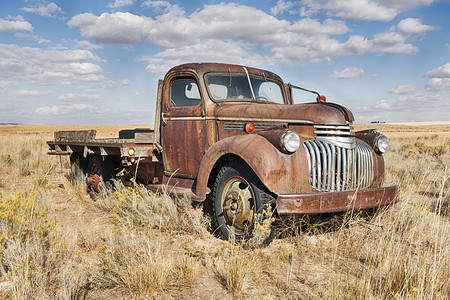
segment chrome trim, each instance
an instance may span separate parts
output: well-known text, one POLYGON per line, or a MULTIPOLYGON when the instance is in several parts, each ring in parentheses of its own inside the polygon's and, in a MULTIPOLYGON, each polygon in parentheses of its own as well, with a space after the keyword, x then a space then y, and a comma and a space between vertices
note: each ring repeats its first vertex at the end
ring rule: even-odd
POLYGON ((306 152, 308 165, 309 182, 314 189, 321 191, 340 191, 353 190, 370 187, 374 179, 374 162, 372 152, 368 145, 356 140, 354 148, 344 148, 335 143, 324 141, 319 139, 303 141, 303 146, 306 152))
MULTIPOLYGON (((243 130, 245 125, 248 122, 224 122, 224 129, 227 130, 243 130)), ((255 129, 255 131, 259 131, 263 130, 276 126, 280 125, 278 124, 270 124, 254 123, 255 129)))
POLYGON ((220 121, 251 122, 262 122, 281 123, 276 125, 287 124, 313 124, 313 122, 305 120, 283 119, 278 119, 256 118, 245 118, 239 117, 241 118, 233 117, 166 117, 166 120, 173 121, 184 121, 188 120, 188 121, 211 120, 220 121))

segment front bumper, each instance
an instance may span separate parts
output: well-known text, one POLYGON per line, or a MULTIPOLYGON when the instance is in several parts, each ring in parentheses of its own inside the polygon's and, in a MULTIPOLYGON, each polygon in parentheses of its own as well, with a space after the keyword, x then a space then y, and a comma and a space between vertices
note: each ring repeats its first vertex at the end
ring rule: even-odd
POLYGON ((380 188, 348 191, 330 192, 322 192, 307 194, 279 195, 276 200, 276 204, 277 210, 280 215, 294 214, 315 214, 341 212, 352 210, 363 210, 390 204, 396 202, 397 186, 392 186, 380 188))

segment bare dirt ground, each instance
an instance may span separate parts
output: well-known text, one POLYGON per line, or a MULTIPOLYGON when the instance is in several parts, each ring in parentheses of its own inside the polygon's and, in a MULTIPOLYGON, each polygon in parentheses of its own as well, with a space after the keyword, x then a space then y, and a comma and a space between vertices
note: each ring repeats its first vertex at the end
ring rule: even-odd
MULTIPOLYGON (((400 184, 400 204, 369 218, 358 216, 329 221, 325 224, 310 224, 304 220, 296 220, 295 226, 303 224, 301 231, 292 231, 288 223, 283 226, 288 235, 275 239, 268 247, 257 249, 234 248, 231 244, 214 236, 205 221, 192 230, 174 229, 158 229, 146 234, 156 243, 149 246, 157 255, 149 258, 141 253, 136 259, 147 266, 154 258, 165 263, 160 266, 156 276, 162 281, 158 284, 146 282, 127 273, 116 278, 115 264, 104 265, 105 248, 118 252, 140 253, 141 241, 122 249, 112 242, 113 238, 133 239, 135 233, 117 234, 116 230, 131 227, 119 227, 115 221, 119 216, 110 202, 92 201, 79 185, 68 180, 69 168, 68 158, 48 157, 45 141, 51 139, 55 130, 93 129, 93 126, 30 125, 0 126, 0 195, 14 194, 18 190, 38 191, 55 219, 58 251, 49 249, 55 267, 46 266, 49 279, 40 285, 30 279, 30 284, 39 292, 28 294, 6 289, 0 292, 0 298, 20 299, 19 295, 40 299, 50 298, 73 299, 181 299, 323 299, 374 299, 449 299, 450 256, 449 211, 436 215, 436 203, 448 201, 448 187, 450 122, 398 124, 355 124, 355 130, 378 128, 390 138, 392 153, 386 155, 387 174, 386 185, 400 184), (126 276, 132 277, 135 282, 127 285, 126 276), (397 233, 397 226, 404 227, 405 233, 397 233), (431 253, 440 253, 439 259, 433 259, 431 253), (72 283, 66 283, 65 275, 72 283), (423 237, 424 231, 430 237, 423 237), (230 277, 238 278, 233 282, 230 277)), ((115 137, 120 129, 152 127, 148 125, 96 126, 97 137, 115 137)), ((0 275, 0 283, 14 282, 12 275, 0 275)), ((110 256, 119 260, 114 262, 123 270, 129 267, 125 261, 110 256)), ((187 208, 186 212, 197 218, 195 208, 187 208)), ((8 265, 5 256, 1 256, 3 265, 8 265)), ((24 277, 22 285, 29 282, 24 277)), ((132 268, 139 269, 139 263, 132 268)))

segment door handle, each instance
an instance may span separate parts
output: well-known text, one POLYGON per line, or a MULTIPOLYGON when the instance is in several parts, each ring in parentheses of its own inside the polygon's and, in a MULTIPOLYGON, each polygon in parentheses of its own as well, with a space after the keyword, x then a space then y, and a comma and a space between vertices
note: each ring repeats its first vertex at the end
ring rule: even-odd
POLYGON ((167 125, 167 118, 164 116, 166 115, 163 111, 161 114, 161 119, 163 123, 163 125, 167 125))

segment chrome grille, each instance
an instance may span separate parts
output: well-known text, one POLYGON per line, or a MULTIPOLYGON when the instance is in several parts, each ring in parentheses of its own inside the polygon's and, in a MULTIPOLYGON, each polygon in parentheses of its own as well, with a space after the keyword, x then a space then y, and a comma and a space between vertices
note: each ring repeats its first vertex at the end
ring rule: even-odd
MULTIPOLYGON (((227 130, 243 130, 246 123, 247 122, 225 122, 224 125, 224 129, 227 130)), ((278 125, 280 124, 276 124, 258 123, 254 123, 255 127, 255 131, 259 131, 264 130, 278 125)))
POLYGON ((355 136, 353 132, 353 127, 348 125, 314 125, 314 130, 315 128, 314 134, 316 135, 316 139, 334 144, 346 149, 351 149, 355 147, 355 136))
POLYGON ((307 154, 309 173, 309 181, 312 187, 320 191, 339 191, 352 190, 370 187, 373 180, 373 157, 370 148, 364 143, 357 141, 353 143, 354 147, 350 147, 347 143, 342 144, 341 142, 331 142, 317 138, 313 140, 302 142, 307 154))

